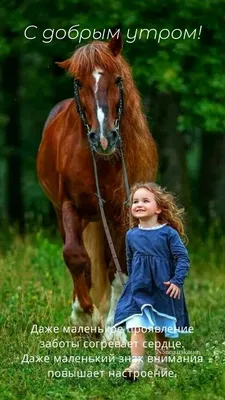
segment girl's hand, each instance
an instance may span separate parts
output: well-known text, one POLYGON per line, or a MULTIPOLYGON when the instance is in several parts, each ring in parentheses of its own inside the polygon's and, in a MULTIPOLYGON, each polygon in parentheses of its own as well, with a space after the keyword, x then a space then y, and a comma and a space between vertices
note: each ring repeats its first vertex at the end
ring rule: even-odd
POLYGON ((163 283, 168 286, 169 286, 168 291, 167 289, 166 294, 170 295, 170 297, 176 298, 180 299, 181 291, 181 289, 177 286, 175 284, 171 283, 168 281, 163 283))

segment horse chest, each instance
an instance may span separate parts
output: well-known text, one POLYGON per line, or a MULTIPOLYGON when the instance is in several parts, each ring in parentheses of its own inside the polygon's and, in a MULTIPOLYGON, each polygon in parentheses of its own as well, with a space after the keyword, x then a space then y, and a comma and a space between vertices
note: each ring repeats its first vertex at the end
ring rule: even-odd
MULTIPOLYGON (((71 194, 71 198, 72 198, 76 208, 83 217, 93 221, 99 220, 100 216, 99 201, 97 196, 95 187, 91 188, 86 185, 83 189, 78 191, 74 190, 71 194)), ((100 189, 102 200, 103 198, 104 207, 106 214, 109 219, 113 219, 117 212, 121 212, 121 208, 122 202, 119 193, 115 193, 114 187, 106 187, 104 188, 100 189)))

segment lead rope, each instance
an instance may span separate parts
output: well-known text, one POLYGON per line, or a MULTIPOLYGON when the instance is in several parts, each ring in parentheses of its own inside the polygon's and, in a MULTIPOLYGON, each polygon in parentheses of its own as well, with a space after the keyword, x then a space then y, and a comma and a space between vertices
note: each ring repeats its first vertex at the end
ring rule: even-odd
POLYGON ((96 162, 93 150, 91 148, 91 151, 93 162, 95 178, 97 192, 96 195, 98 198, 99 205, 102 221, 106 236, 110 249, 112 256, 114 262, 121 281, 121 283, 124 287, 125 283, 124 278, 122 272, 118 258, 115 249, 112 239, 112 238, 108 225, 105 214, 104 208, 104 204, 105 200, 102 199, 99 187, 98 176, 96 162))

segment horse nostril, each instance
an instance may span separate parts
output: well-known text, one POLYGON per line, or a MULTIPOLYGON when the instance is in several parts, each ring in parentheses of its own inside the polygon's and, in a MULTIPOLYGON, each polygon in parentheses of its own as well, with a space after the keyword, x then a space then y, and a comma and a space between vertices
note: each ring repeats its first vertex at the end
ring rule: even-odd
POLYGON ((118 137, 117 131, 116 130, 112 130, 111 132, 113 140, 116 140, 118 137))

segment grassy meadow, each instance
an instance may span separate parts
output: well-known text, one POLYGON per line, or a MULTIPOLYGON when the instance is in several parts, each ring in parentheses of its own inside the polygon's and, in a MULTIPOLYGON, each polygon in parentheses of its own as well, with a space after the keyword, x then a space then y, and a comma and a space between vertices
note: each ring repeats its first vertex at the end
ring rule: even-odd
MULTIPOLYGON (((203 241, 195 237, 191 238, 189 248, 191 263, 190 273, 185 283, 185 291, 191 324, 194 328, 194 334, 180 336, 180 340, 185 350, 203 356, 203 362, 170 363, 170 368, 174 373, 175 377, 143 377, 133 384, 120 377, 109 376, 108 371, 122 371, 128 362, 119 363, 119 356, 129 356, 130 352, 129 348, 108 348, 101 351, 97 348, 82 348, 82 340, 67 333, 30 334, 33 324, 44 326, 70 326, 70 321, 72 286, 72 280, 62 259, 60 240, 56 236, 53 240, 43 231, 27 235, 23 241, 13 230, 0 233, 0 260, 1 280, 0 329, 1 335, 0 400, 16 400, 85 399, 96 400, 119 399, 124 400, 171 399, 175 400, 216 399, 225 399, 225 249, 225 237, 215 238, 214 232, 210 232, 207 238, 203 241), (77 355, 83 356, 115 355, 115 361, 110 363, 53 363, 53 356, 62 356, 77 355), (48 370, 59 371, 67 370, 76 371, 104 371, 104 376, 92 377, 58 377, 51 378, 47 376, 48 370), (80 348, 40 348, 40 341, 51 341, 57 338, 61 341, 80 340, 80 348), (21 363, 24 354, 31 356, 49 356, 49 363, 39 362, 21 363)), ((146 349, 146 355, 153 355, 153 349, 146 349)), ((146 370, 152 371, 152 364, 147 364, 146 370)), ((154 338, 149 334, 146 339, 151 340, 154 338)), ((84 340, 93 341, 88 335, 84 340)))

